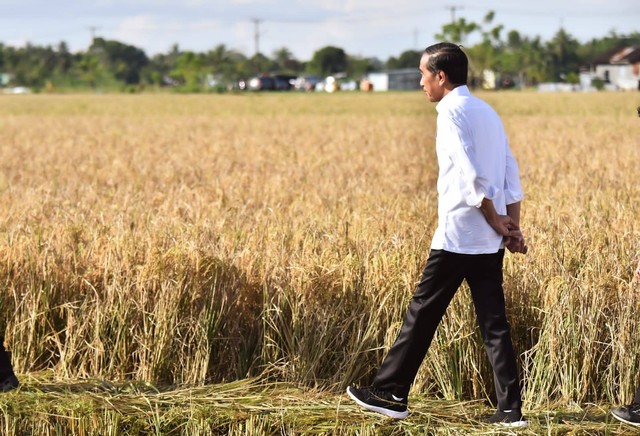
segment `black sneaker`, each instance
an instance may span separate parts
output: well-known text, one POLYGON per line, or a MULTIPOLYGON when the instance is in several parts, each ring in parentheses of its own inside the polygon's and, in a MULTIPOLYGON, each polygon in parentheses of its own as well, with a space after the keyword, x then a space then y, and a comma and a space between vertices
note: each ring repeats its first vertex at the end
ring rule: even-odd
POLYGON ((12 373, 7 376, 4 379, 0 380, 0 392, 8 392, 15 389, 19 386, 19 382, 15 374, 12 373))
POLYGON ((407 399, 405 398, 399 400, 390 393, 373 387, 365 387, 361 388, 347 387, 347 394, 359 405, 369 410, 397 419, 402 419, 408 417, 407 403, 407 399))
POLYGON ((628 424, 636 426, 640 426, 640 403, 634 403, 627 406, 618 407, 611 410, 612 415, 617 419, 628 424))
POLYGON ((522 414, 520 409, 513 409, 508 411, 497 410, 493 415, 485 419, 484 422, 491 424, 499 425, 505 427, 527 427, 528 423, 525 418, 522 414))

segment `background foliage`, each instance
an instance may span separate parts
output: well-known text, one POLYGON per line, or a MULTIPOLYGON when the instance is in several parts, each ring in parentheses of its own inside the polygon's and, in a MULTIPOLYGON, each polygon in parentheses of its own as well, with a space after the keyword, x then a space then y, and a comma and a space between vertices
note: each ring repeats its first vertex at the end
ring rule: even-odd
MULTIPOLYGON (((285 47, 275 50, 270 57, 260 53, 249 56, 219 44, 204 54, 180 50, 176 44, 168 53, 155 55, 149 58, 141 49, 116 41, 95 38, 86 52, 70 53, 63 41, 57 47, 28 45, 20 48, 0 44, 0 73, 11 73, 10 85, 31 87, 36 90, 91 90, 136 92, 167 87, 180 91, 196 92, 216 90, 221 91, 237 86, 238 81, 263 73, 300 74, 319 74, 346 73, 357 80, 368 72, 389 68, 417 68, 421 50, 407 50, 386 60, 349 55, 342 48, 330 46, 318 48, 309 61, 300 61, 285 47)), ((469 22, 462 18, 445 25, 435 38, 463 44, 467 48, 472 62, 471 67, 472 76, 479 77, 484 69, 491 69, 505 77, 518 77, 526 87, 545 81, 577 82, 579 68, 589 66, 599 57, 621 47, 640 44, 640 33, 635 32, 629 35, 610 34, 584 43, 578 42, 561 27, 551 41, 543 41, 538 37, 527 36, 493 23, 494 14, 490 11, 481 23, 469 22), (480 40, 477 44, 467 47, 468 39, 480 40)))

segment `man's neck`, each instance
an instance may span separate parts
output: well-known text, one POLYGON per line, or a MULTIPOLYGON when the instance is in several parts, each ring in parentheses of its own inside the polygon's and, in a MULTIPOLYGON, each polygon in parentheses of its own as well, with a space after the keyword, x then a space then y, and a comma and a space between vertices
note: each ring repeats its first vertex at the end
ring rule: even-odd
POLYGON ((444 89, 443 97, 447 95, 452 91, 457 88, 461 86, 464 86, 464 84, 454 84, 447 82, 444 86, 445 91, 444 89))

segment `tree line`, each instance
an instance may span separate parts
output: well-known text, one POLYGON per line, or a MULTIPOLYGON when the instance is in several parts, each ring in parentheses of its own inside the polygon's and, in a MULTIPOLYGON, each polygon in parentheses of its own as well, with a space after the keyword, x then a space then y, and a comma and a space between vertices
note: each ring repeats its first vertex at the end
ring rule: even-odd
MULTIPOLYGON (((318 49, 309 61, 298 61, 286 47, 275 50, 270 58, 259 52, 251 57, 221 44, 206 52, 182 51, 176 44, 166 53, 149 57, 142 49, 116 41, 97 37, 85 52, 71 53, 63 41, 55 47, 30 45, 18 48, 0 44, 0 85, 29 87, 35 90, 72 89, 95 89, 137 91, 147 88, 170 87, 178 91, 193 92, 228 89, 238 82, 263 73, 296 75, 311 74, 324 76, 341 72, 357 80, 369 72, 387 69, 416 68, 422 53, 418 50, 407 50, 384 61, 376 58, 350 55, 340 47, 328 46, 318 49)), ((604 37, 581 43, 562 28, 548 41, 523 35, 516 30, 506 31, 503 25, 493 23, 495 13, 489 12, 480 23, 459 19, 443 26, 441 32, 435 35, 436 39, 458 43, 464 46, 471 60, 470 69, 472 80, 479 78, 483 70, 490 69, 502 77, 517 78, 524 87, 547 81, 577 83, 580 68, 588 67, 594 60, 618 48, 640 45, 640 32, 620 36, 613 31, 604 37), (465 44, 470 38, 479 41, 471 46, 465 44)))

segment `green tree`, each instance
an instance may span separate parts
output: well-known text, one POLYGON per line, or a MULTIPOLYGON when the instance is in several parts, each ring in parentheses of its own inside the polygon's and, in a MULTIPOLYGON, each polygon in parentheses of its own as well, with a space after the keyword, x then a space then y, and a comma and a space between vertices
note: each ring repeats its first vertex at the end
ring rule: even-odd
POLYGON ((347 75, 356 79, 360 79, 368 73, 377 70, 382 69, 382 63, 378 59, 374 58, 367 58, 356 56, 348 56, 347 64, 348 63, 346 74, 347 72, 347 75))
POLYGON ((88 53, 81 56, 74 64, 74 73, 78 80, 80 85, 88 86, 91 88, 96 89, 115 85, 115 80, 104 67, 98 56, 88 53))
POLYGON ((228 74, 229 79, 234 82, 244 79, 246 80, 254 74, 254 67, 250 59, 241 53, 234 51, 230 55, 230 59, 229 66, 230 70, 228 74))
POLYGON ((531 39, 521 36, 518 31, 512 30, 507 34, 507 40, 500 64, 502 72, 518 77, 520 83, 524 86, 532 86, 546 79, 546 72, 545 51, 539 37, 531 39))
POLYGON ((467 22, 465 18, 459 18, 456 22, 445 24, 442 28, 442 33, 436 34, 436 39, 459 44, 465 44, 468 36, 481 28, 476 22, 467 22))
POLYGON ((194 92, 202 90, 204 85, 205 78, 208 72, 204 55, 190 51, 186 51, 181 53, 176 60, 175 68, 171 71, 170 75, 175 81, 183 86, 183 90, 194 92))
POLYGON ((392 57, 389 58, 386 65, 387 69, 414 68, 418 68, 419 63, 422 56, 422 51, 412 50, 406 50, 400 54, 398 58, 392 57))
POLYGON ((578 53, 578 42, 562 28, 561 28, 547 44, 547 50, 549 61, 549 74, 553 80, 565 80, 568 73, 574 71, 578 71, 580 65, 578 53))
MULTIPOLYGON (((482 37, 482 41, 478 44, 468 49, 470 60, 469 58, 470 78, 472 83, 479 83, 483 82, 484 70, 490 70, 494 71, 499 69, 500 58, 503 44, 501 40, 501 33, 504 27, 501 25, 491 27, 495 15, 494 11, 490 11, 485 16, 481 25, 472 22, 468 23, 462 18, 458 21, 458 26, 451 27, 451 29, 459 28, 453 35, 467 35, 472 32, 479 32, 482 37)), ((443 33, 445 33, 445 26, 443 26, 443 33)))
POLYGON ((160 86, 170 85, 172 80, 171 76, 171 72, 176 68, 177 60, 180 56, 181 52, 178 45, 174 43, 167 54, 159 54, 155 55, 141 72, 141 77, 145 83, 153 84, 160 86))
POLYGON ((28 44, 26 46, 18 49, 8 48, 2 50, 2 56, 4 65, 3 70, 12 74, 14 84, 24 86, 33 87, 37 89, 43 87, 48 80, 60 71, 66 73, 69 65, 70 57, 69 53, 59 53, 50 46, 41 47, 28 44))
POLYGON ((88 51, 95 55, 109 72, 111 72, 116 79, 126 84, 136 84, 140 83, 141 73, 142 69, 149 63, 148 59, 144 51, 133 46, 124 44, 117 41, 111 41, 100 38, 94 38, 93 42, 88 51))
POLYGON ((327 46, 315 51, 307 67, 310 73, 325 75, 334 74, 340 72, 344 72, 347 70, 348 60, 347 55, 342 48, 331 46, 327 46))
POLYGON ((273 71, 277 68, 274 64, 273 61, 261 53, 258 53, 251 57, 250 62, 253 67, 254 74, 261 74, 268 73, 273 71))
MULTIPOLYGON (((241 79, 246 78, 255 74, 254 70, 248 58, 235 50, 229 49, 223 44, 219 44, 210 51, 206 53, 204 61, 206 66, 216 79, 230 85, 241 79)), ((273 67, 273 63, 261 54, 258 59, 253 59, 266 71, 270 71, 273 67)))
POLYGON ((273 52, 273 61, 274 65, 280 72, 285 73, 293 74, 301 72, 303 69, 302 64, 297 60, 295 58, 292 53, 289 49, 285 47, 281 47, 273 52))

